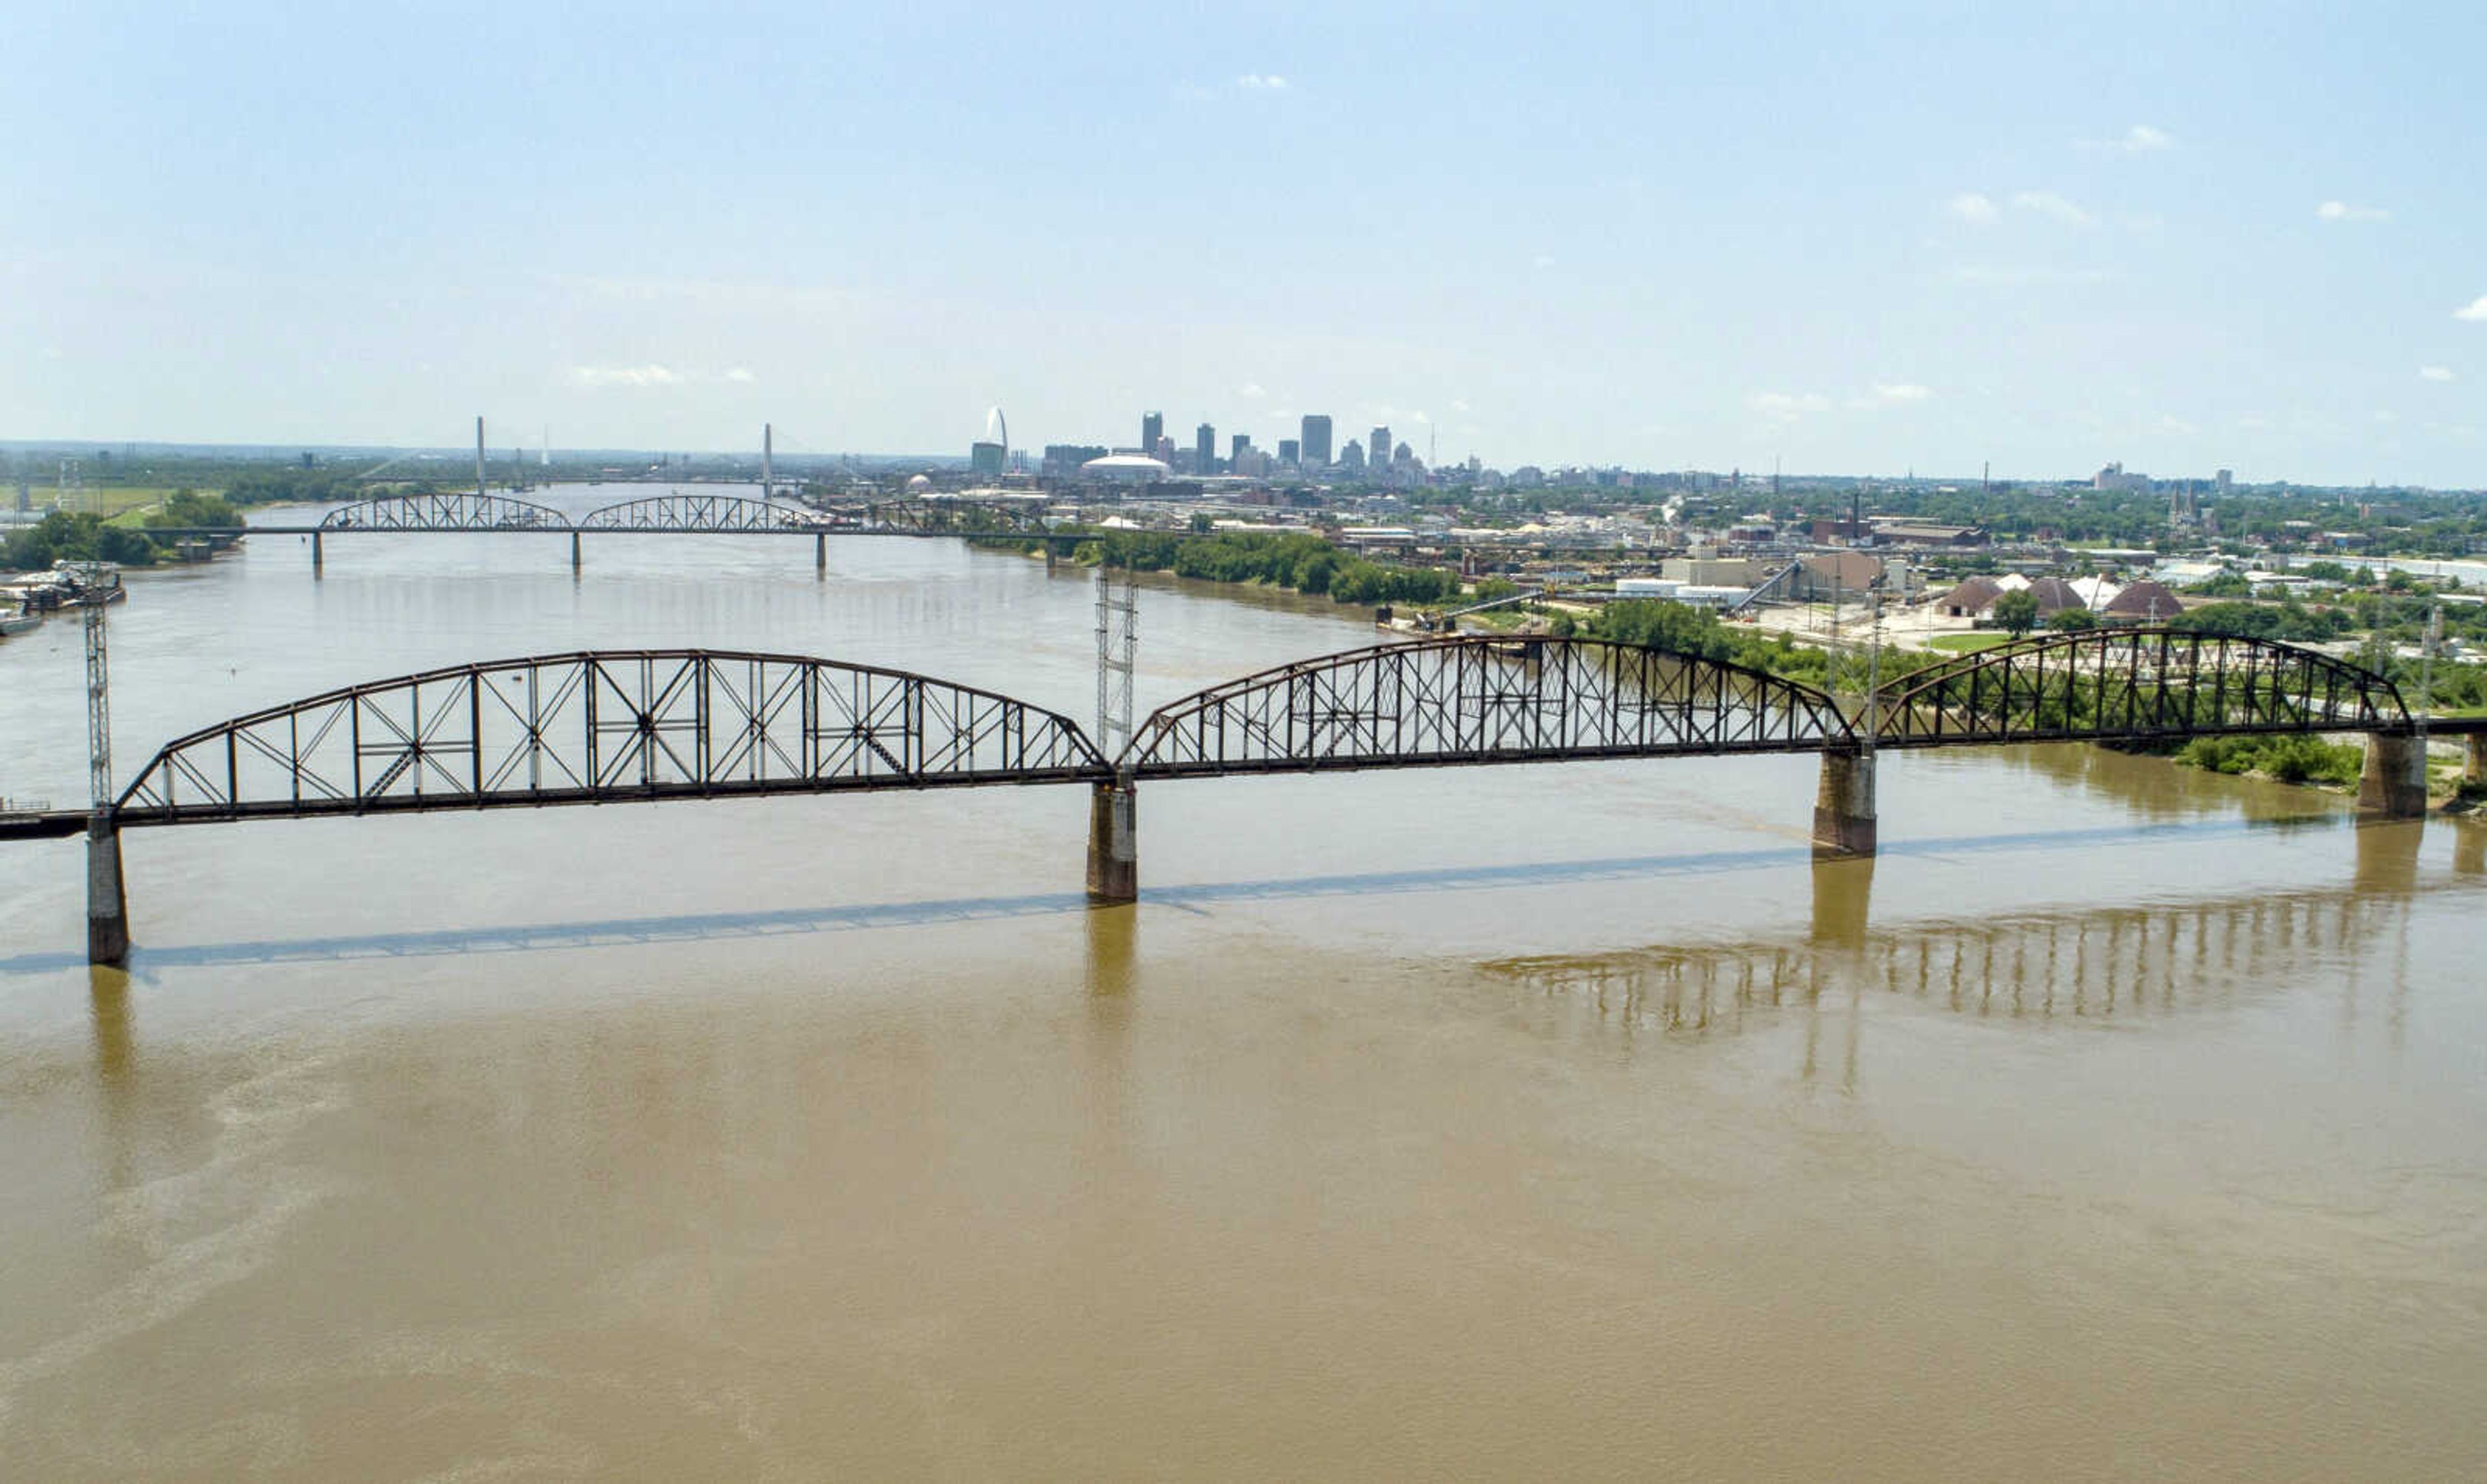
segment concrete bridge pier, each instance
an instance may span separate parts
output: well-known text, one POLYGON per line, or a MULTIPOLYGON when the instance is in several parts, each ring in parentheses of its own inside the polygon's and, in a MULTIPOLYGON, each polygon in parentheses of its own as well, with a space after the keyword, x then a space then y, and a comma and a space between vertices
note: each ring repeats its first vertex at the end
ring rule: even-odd
POLYGON ((2466 756, 2464 777, 2464 785, 2473 788, 2487 786, 2487 732, 2473 732, 2466 739, 2466 756))
POLYGON ((573 574, 578 574, 582 568, 581 536, 574 529, 571 534, 571 563, 573 574))
POLYGON ((826 556, 825 534, 817 534, 816 538, 816 576, 826 576, 826 556))
POLYGON ((2368 732, 2358 798, 2359 812, 2374 817, 2395 819, 2423 817, 2426 806, 2425 752, 2422 739, 2414 733, 2368 732))
POLYGON ((1813 829, 1813 849, 1817 860, 1874 855, 1878 844, 1875 795, 1875 759, 1872 753, 1861 749, 1826 749, 1823 753, 1813 829))
POLYGON ((311 550, 315 579, 322 574, 323 557, 321 534, 315 530, 311 536, 311 550))
POLYGON ((122 858, 117 827, 107 812, 98 811, 90 822, 87 845, 88 865, 88 962, 96 965, 120 966, 126 962, 130 945, 122 858))
POLYGON ((1137 900, 1136 832, 1136 788, 1127 778, 1093 785, 1086 874, 1087 894, 1093 903, 1126 903, 1137 900))

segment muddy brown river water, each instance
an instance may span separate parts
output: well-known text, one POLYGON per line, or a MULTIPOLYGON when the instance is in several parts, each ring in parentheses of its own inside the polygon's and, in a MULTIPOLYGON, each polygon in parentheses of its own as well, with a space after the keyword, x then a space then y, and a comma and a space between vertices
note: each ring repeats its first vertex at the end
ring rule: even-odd
MULTIPOLYGON (((1126 1477, 2458 1478, 2487 1474, 2487 1021, 2482 831, 2447 821, 2356 828, 2341 800, 2077 747, 1886 757, 1878 861, 1817 867, 1805 850, 1815 765, 1802 756, 1171 783, 1142 792, 1140 904, 1094 911, 1082 899, 1083 789, 989 790, 205 827, 126 837, 135 953, 126 976, 84 967, 78 844, 7 846, 0 921, 0 1474, 11 1478, 1126 1477)), ((335 539, 320 581, 291 537, 208 568, 140 576, 111 622, 120 772, 180 731, 339 684, 466 660, 605 646, 756 646, 898 665, 1087 715, 1094 699, 1091 591, 1082 577, 943 542, 833 541, 825 580, 802 541, 592 537, 575 582, 561 536, 335 539)), ((1358 613, 1160 585, 1141 596, 1141 706, 1268 664, 1368 642, 1358 613)), ((83 796, 78 634, 58 621, 0 647, 0 790, 83 796)))

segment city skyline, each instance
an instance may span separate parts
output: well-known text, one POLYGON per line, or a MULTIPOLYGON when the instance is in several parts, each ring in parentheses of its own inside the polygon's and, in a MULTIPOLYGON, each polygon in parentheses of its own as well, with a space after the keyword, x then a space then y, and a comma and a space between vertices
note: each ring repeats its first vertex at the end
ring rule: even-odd
POLYGON ((1148 405, 1272 446, 1315 410, 1454 461, 1899 473, 1912 467, 2046 478, 2105 463, 2332 484, 2487 484, 2487 213, 2448 151, 2487 118, 2444 57, 2475 51, 2487 18, 2378 8, 2346 19, 2108 9, 2055 21, 1899 5, 1865 20, 1819 12, 1477 16, 1456 28, 1388 7, 1202 18, 1180 52, 1130 48, 1144 14, 824 16, 760 5, 686 41, 662 11, 624 5, 600 28, 485 9, 422 25, 238 5, 209 16, 53 10, 27 22, 0 124, 29 142, 0 164, 20 229, 0 258, 1 388, 14 439, 445 446, 472 413, 575 447, 739 448, 767 420, 788 453, 964 451, 992 403, 1019 413, 1021 445, 1119 434, 1102 408, 1148 405))

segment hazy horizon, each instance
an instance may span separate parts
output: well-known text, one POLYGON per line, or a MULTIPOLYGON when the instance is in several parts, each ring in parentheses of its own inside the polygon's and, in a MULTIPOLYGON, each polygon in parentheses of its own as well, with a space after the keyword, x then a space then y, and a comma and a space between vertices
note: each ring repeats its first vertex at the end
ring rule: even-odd
POLYGON ((2487 117, 2457 64, 2487 39, 2480 14, 2370 6, 2348 17, 2116 6, 2054 16, 1898 4, 1865 16, 1724 7, 1655 15, 1636 6, 1449 18, 1416 7, 1269 7, 1192 17, 1120 6, 1071 17, 923 4, 887 15, 746 4, 685 20, 669 6, 607 5, 590 25, 535 10, 453 6, 323 17, 245 2, 203 12, 40 6, 20 23, 0 174, 17 229, 0 252, 3 435, 17 440, 456 449, 477 411, 531 447, 734 451, 773 422, 782 453, 964 449, 998 403, 1019 445, 1133 442, 1148 408, 1183 445, 1201 420, 1272 450, 1304 412, 1330 413, 1341 444, 1377 423, 1441 460, 1897 476, 1913 468, 2061 480, 2113 461, 2155 476, 2467 488, 2487 483, 2487 211, 2457 161, 2487 117))

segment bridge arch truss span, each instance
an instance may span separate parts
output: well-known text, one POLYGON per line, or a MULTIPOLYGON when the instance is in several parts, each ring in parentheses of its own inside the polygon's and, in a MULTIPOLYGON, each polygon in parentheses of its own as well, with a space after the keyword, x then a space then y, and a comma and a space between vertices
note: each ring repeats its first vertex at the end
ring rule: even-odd
POLYGON ((803 656, 690 649, 579 652, 459 666, 342 689, 210 727, 165 746, 118 801, 121 823, 147 824, 999 783, 1067 783, 1111 776, 1104 758, 1073 720, 1010 698, 916 674, 803 656))
POLYGON ((1198 693, 1158 710, 1142 725, 1118 766, 1137 778, 1818 750, 1857 745, 1851 728, 1830 697, 1802 684, 1705 657, 1592 640, 1463 635, 1359 649, 1279 667, 1198 693))
POLYGON ((1969 745, 2058 740, 2150 740, 2229 733, 2293 733, 2398 729, 2411 724, 2398 689, 2386 677, 2325 654, 2268 640, 2152 627, 2046 636, 1982 650, 1908 676, 1886 701, 1877 744, 1887 746, 1969 745))
POLYGON ((784 504, 740 496, 678 492, 622 502, 594 509, 577 521, 580 530, 683 533, 753 532, 826 529, 807 510, 784 504))
POLYGON ((462 492, 389 496, 359 502, 325 512, 319 524, 320 531, 489 531, 540 530, 558 532, 570 529, 570 518, 558 509, 504 496, 462 492))

